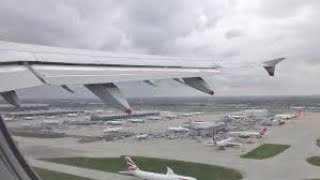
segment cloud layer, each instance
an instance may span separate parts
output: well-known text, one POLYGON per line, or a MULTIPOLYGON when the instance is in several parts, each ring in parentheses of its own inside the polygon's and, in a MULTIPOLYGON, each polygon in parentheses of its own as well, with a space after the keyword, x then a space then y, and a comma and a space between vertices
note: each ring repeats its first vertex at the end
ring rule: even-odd
MULTIPOLYGON (((289 58, 277 67, 276 78, 268 78, 262 69, 255 69, 251 67, 236 69, 225 69, 220 75, 207 78, 219 95, 294 95, 319 94, 320 83, 318 82, 320 62, 319 57, 320 38, 319 34, 320 26, 319 15, 320 2, 316 0, 303 1, 299 0, 249 0, 245 1, 235 0, 198 1, 186 0, 176 0, 150 1, 146 0, 134 1, 98 0, 94 1, 84 0, 80 1, 72 0, 49 0, 45 1, 37 0, 22 1, 16 0, 0 0, 0 39, 19 42, 78 48, 84 48, 123 52, 148 53, 164 55, 207 57, 219 60, 233 61, 237 64, 248 62, 255 64, 262 61, 282 56, 289 58)), ((141 83, 121 84, 125 92, 131 96, 166 96, 169 91, 171 95, 202 95, 197 92, 169 81, 160 81, 160 88, 154 89, 141 83)), ((56 94, 61 94, 60 90, 51 90, 56 94)), ((29 95, 29 91, 21 91, 22 94, 29 95)), ((35 91, 43 92, 46 87, 35 91)))

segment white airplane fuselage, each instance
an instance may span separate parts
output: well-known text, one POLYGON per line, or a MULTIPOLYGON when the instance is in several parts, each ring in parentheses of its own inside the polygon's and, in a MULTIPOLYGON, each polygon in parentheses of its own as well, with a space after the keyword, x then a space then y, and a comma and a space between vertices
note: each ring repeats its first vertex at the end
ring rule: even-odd
POLYGON ((279 119, 285 119, 286 120, 294 118, 293 117, 293 115, 287 114, 277 114, 279 115, 275 115, 274 118, 279 119))
POLYGON ((209 143, 208 145, 214 146, 218 148, 218 149, 222 149, 223 150, 228 147, 238 147, 242 145, 243 144, 232 141, 235 139, 231 137, 229 137, 229 138, 221 140, 220 141, 214 140, 210 142, 209 143))
POLYGON ((216 141, 215 145, 219 147, 223 147, 238 146, 234 143, 232 143, 230 142, 234 140, 234 139, 230 137, 229 138, 221 140, 222 141, 216 141))
POLYGON ((144 120, 142 119, 128 119, 128 122, 135 123, 144 123, 144 120))
POLYGON ((303 111, 301 110, 298 111, 293 114, 278 114, 274 116, 274 119, 288 120, 300 117, 302 115, 303 111))
POLYGON ((122 125, 126 123, 123 121, 107 121, 107 124, 114 125, 122 125))
POLYGON ((121 127, 115 127, 113 128, 106 128, 104 131, 104 133, 118 133, 118 132, 123 130, 123 128, 121 127))
POLYGON ((140 134, 142 135, 138 135, 135 137, 139 140, 146 139, 150 136, 147 134, 140 134))
POLYGON ((144 171, 138 169, 130 173, 132 174, 132 175, 144 180, 196 180, 195 178, 184 176, 179 175, 175 174, 164 174, 156 173, 152 172, 144 171))
POLYGON ((260 138, 264 135, 266 134, 267 130, 266 126, 265 128, 261 129, 263 130, 255 131, 245 131, 235 132, 231 132, 228 134, 233 135, 237 135, 239 137, 246 138, 253 137, 260 138))
POLYGON ((180 126, 178 127, 169 127, 168 130, 174 132, 189 132, 189 130, 190 129, 186 128, 180 126))
POLYGON ((237 136, 241 137, 245 137, 243 138, 250 137, 260 137, 261 136, 259 132, 249 131, 247 132, 238 133, 240 134, 237 136))

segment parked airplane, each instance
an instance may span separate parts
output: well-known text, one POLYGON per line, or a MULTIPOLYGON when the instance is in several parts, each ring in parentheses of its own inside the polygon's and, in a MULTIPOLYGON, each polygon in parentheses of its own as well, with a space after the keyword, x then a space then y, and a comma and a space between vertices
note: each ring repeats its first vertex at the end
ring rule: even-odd
POLYGON ((120 120, 118 121, 107 121, 106 124, 115 125, 122 125, 126 123, 125 121, 120 120))
POLYGON ((196 125, 203 124, 213 123, 211 122, 200 120, 193 120, 195 121, 191 121, 185 122, 190 124, 192 125, 196 125))
POLYGON ((62 123, 58 120, 44 119, 43 122, 44 124, 51 125, 58 125, 62 123))
POLYGON ((192 113, 180 113, 182 114, 178 114, 183 117, 192 116, 194 114, 192 113))
POLYGON ((122 127, 118 127, 110 128, 108 127, 102 132, 107 133, 116 133, 123 130, 123 128, 122 127))
POLYGON ((179 133, 178 132, 182 133, 183 132, 187 133, 185 132, 189 132, 189 129, 181 126, 177 126, 179 127, 170 127, 169 126, 168 131, 179 133))
POLYGON ((219 149, 224 149, 228 147, 238 147, 242 145, 242 143, 234 142, 234 138, 230 137, 219 141, 217 137, 213 136, 212 141, 208 143, 208 145, 212 145, 218 148, 219 149))
POLYGON ((3 116, 0 115, 3 119, 5 121, 11 121, 15 120, 15 116, 11 115, 1 115, 3 116))
POLYGON ((150 136, 147 134, 140 134, 135 137, 139 140, 141 140, 146 139, 150 136))
POLYGON ((178 115, 185 117, 188 116, 201 115, 204 113, 202 112, 190 112, 188 113, 182 113, 178 115))
POLYGON ((142 119, 128 119, 128 122, 135 123, 144 123, 144 120, 142 119))
POLYGON ((178 116, 177 115, 169 114, 165 114, 167 115, 163 115, 164 118, 172 120, 173 119, 178 118, 178 116))
POLYGON ((228 133, 231 135, 238 135, 240 137, 244 138, 255 137, 260 138, 264 135, 266 134, 267 130, 267 129, 265 126, 262 130, 254 131, 248 131, 232 132, 228 133))
POLYGON ((285 120, 281 119, 266 119, 262 121, 261 120, 261 125, 264 126, 280 126, 285 124, 286 123, 285 120))
POLYGON ((120 174, 125 174, 132 175, 140 179, 147 180, 196 180, 196 178, 175 174, 171 168, 167 167, 167 173, 165 174, 156 173, 147 171, 140 170, 138 167, 130 157, 126 156, 125 159, 128 167, 128 171, 119 171, 120 174))
POLYGON ((276 114, 273 119, 281 119, 285 120, 294 119, 299 117, 303 114, 303 110, 301 109, 299 110, 293 114, 276 114))
POLYGON ((236 115, 228 115, 227 118, 231 120, 235 120, 246 119, 247 117, 246 116, 236 115))
POLYGON ((159 120, 164 119, 162 117, 158 116, 151 116, 147 118, 150 120, 159 120))
POLYGON ((201 115, 205 113, 201 112, 194 112, 191 114, 196 115, 201 115))

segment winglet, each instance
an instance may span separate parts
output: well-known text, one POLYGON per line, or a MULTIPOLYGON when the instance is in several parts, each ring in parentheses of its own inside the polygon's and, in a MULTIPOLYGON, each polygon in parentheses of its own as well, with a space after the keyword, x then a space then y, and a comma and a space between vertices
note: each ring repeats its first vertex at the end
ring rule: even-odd
POLYGON ((217 144, 217 137, 213 136, 212 138, 213 142, 213 145, 216 146, 217 144))
POLYGON ((278 58, 276 59, 263 62, 262 63, 263 66, 266 70, 270 76, 274 76, 276 64, 277 64, 287 58, 282 57, 280 58, 278 58))
POLYGON ((175 174, 171 168, 167 166, 167 173, 165 174, 170 175, 174 175, 175 174))

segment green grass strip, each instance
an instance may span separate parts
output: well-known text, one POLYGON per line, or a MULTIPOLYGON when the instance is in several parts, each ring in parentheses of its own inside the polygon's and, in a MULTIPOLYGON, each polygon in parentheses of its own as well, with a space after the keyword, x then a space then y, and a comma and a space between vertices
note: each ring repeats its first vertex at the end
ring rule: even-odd
POLYGON ((277 155, 283 152, 290 147, 289 145, 273 144, 263 144, 258 147, 247 153, 241 156, 242 158, 259 159, 264 159, 272 157, 277 155))
POLYGON ((71 175, 54 171, 44 169, 40 168, 37 168, 33 167, 33 168, 36 172, 41 178, 43 180, 92 180, 87 178, 71 175))
POLYGON ((307 162, 315 166, 320 166, 320 156, 315 156, 307 158, 307 162))
POLYGON ((31 132, 27 132, 11 131, 12 135, 17 136, 25 137, 38 138, 62 138, 67 136, 65 134, 55 133, 43 133, 31 132))

